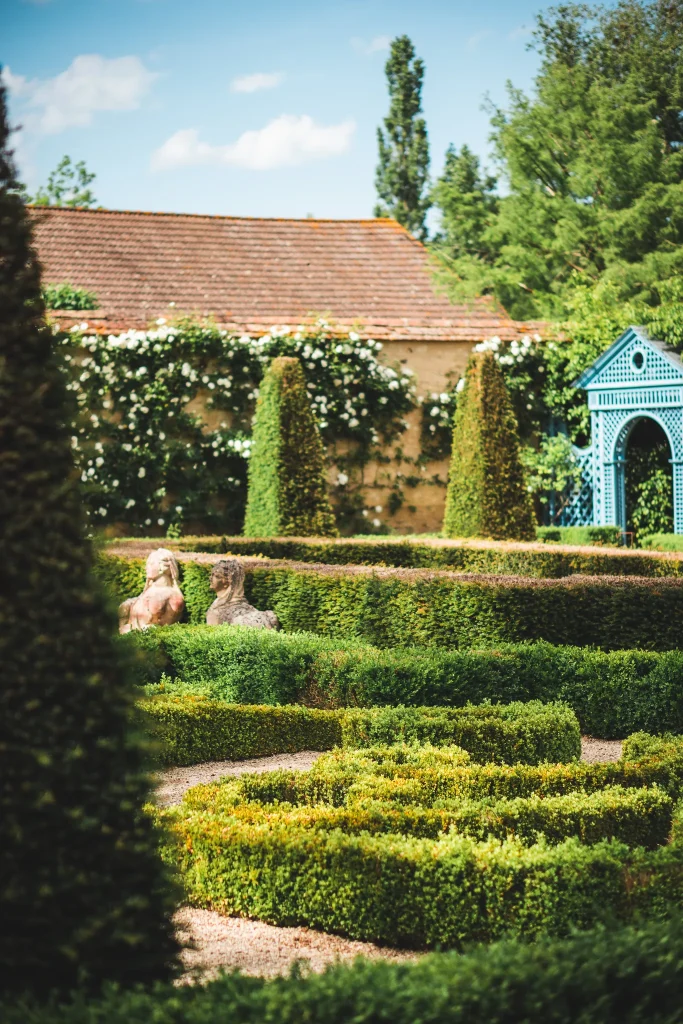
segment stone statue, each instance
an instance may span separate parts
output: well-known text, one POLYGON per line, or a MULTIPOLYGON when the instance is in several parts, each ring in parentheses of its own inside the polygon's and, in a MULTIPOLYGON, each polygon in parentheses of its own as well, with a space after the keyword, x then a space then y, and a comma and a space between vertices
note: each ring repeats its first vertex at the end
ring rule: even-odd
POLYGON ((249 604, 244 595, 244 585, 245 573, 242 565, 235 557, 216 562, 211 575, 210 586, 218 596, 208 610, 206 620, 209 625, 219 625, 228 624, 270 629, 279 629, 279 620, 273 611, 259 611, 249 604))
POLYGON ((179 621, 185 608, 184 598, 178 586, 179 570, 178 562, 172 551, 160 547, 148 556, 146 564, 146 583, 142 594, 123 602, 119 607, 119 633, 126 633, 132 630, 143 629, 158 625, 169 625, 179 621))

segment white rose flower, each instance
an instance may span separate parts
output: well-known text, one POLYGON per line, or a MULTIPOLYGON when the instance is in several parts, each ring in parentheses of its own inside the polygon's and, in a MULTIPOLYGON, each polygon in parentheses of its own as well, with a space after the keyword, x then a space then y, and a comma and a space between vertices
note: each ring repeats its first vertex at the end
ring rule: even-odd
POLYGON ((138 477, 143 479, 146 475, 146 471, 145 467, 140 467, 138 471, 138 477))

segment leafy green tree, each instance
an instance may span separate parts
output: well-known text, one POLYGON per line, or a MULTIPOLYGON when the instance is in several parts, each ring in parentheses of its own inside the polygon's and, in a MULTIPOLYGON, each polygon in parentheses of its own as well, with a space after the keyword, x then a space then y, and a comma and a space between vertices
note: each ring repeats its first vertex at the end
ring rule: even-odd
POLYGON ((429 151, 426 123, 421 114, 421 92, 424 73, 424 62, 415 56, 414 46, 408 36, 400 36, 392 41, 390 55, 385 66, 390 98, 390 108, 383 127, 377 130, 379 157, 375 180, 379 201, 374 209, 374 216, 391 216, 423 241, 427 234, 425 216, 431 204, 428 191, 429 151))
POLYGON ((554 522, 559 522, 562 512, 570 502, 573 494, 582 484, 582 470, 576 458, 571 441, 564 433, 553 436, 542 435, 538 448, 526 447, 521 451, 522 462, 527 474, 527 483, 529 490, 542 505, 549 505, 551 492, 555 499, 552 510, 554 522))
POLYGON ((177 951, 171 920, 173 902, 159 857, 153 823, 143 809, 150 789, 139 739, 131 729, 132 689, 114 641, 115 621, 91 575, 92 551, 84 536, 78 478, 72 461, 65 376, 55 356, 53 333, 45 326, 39 267, 32 245, 31 224, 21 197, 10 152, 4 90, 0 86, 0 560, 4 585, 0 590, 0 888, 0 987, 39 993, 55 988, 71 991, 80 980, 94 986, 102 981, 147 982, 170 975, 177 951))
POLYGON ((479 265, 453 274, 453 294, 475 288, 495 294, 511 314, 519 318, 565 315, 565 300, 577 284, 613 283, 620 298, 656 303, 656 283, 678 275, 683 265, 683 0, 622 0, 613 7, 591 8, 581 4, 562 4, 538 19, 534 43, 542 60, 532 97, 510 86, 506 109, 494 109, 492 118, 494 150, 509 190, 486 237, 496 257, 484 276, 479 265))
POLYGON ((459 396, 454 420, 453 441, 443 532, 446 537, 489 537, 495 539, 535 539, 535 530, 531 499, 525 481, 520 455, 516 420, 500 367, 491 352, 475 353, 470 359, 465 376, 465 385, 459 396))
POLYGON ((27 196, 27 202, 40 206, 81 207, 89 208, 95 206, 97 202, 96 197, 89 187, 97 175, 88 171, 84 161, 73 164, 69 156, 65 155, 54 170, 49 175, 47 185, 38 189, 34 197, 27 196))
POLYGON ((451 145, 447 150, 443 172, 434 185, 431 196, 434 205, 440 212, 440 227, 433 240, 435 246, 452 260, 465 256, 489 262, 494 254, 486 235, 498 210, 499 200, 495 192, 497 180, 494 176, 482 173, 479 158, 465 145, 458 151, 451 145))
POLYGON ((301 363, 297 358, 281 356, 273 360, 260 385, 249 465, 249 483, 244 530, 244 535, 255 537, 284 536, 338 536, 337 530, 327 491, 323 443, 308 395, 301 363))

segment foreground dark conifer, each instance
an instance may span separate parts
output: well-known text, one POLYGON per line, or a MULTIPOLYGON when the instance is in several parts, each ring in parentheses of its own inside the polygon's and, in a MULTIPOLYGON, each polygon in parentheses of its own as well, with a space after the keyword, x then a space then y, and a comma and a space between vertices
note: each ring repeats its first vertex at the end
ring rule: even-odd
POLYGON ((0 567, 0 906, 0 987, 7 990, 71 989, 80 978, 93 987, 105 978, 129 983, 170 976, 177 950, 170 919, 172 904, 156 848, 152 822, 141 808, 149 790, 141 749, 129 726, 131 693, 113 644, 114 622, 91 576, 91 549, 83 534, 83 520, 67 425, 67 393, 53 349, 51 332, 44 326, 39 267, 32 247, 30 222, 18 191, 9 145, 9 131, 3 90, 0 94, 0 567))

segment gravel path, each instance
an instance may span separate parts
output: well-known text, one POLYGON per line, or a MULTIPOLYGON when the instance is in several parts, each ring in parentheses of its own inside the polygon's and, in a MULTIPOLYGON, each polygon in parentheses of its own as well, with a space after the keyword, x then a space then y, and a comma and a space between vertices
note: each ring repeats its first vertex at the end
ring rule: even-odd
POLYGON ((582 760, 589 763, 617 761, 621 757, 622 745, 622 740, 606 740, 593 738, 585 735, 582 739, 582 760))
MULTIPOLYGON (((348 939, 302 927, 277 927, 260 921, 227 917, 213 911, 184 907, 176 915, 179 937, 187 946, 182 955, 186 971, 183 981, 189 983, 210 978, 222 968, 228 970, 238 968, 246 974, 268 976, 288 973, 296 961, 305 960, 310 970, 319 972, 335 961, 350 961, 359 955, 396 961, 414 959, 417 954, 348 939)), ((193 786, 228 775, 270 771, 280 768, 307 770, 319 756, 319 752, 305 751, 242 761, 211 762, 191 767, 168 769, 158 774, 157 802, 163 806, 179 803, 185 791, 193 786)), ((582 737, 582 757, 585 762, 617 761, 621 753, 621 741, 582 737)))
POLYGON ((211 977, 221 968, 228 970, 239 968, 242 972, 250 975, 271 976, 288 973, 297 960, 306 960, 311 970, 319 972, 335 961, 349 961, 359 956, 397 961, 414 959, 416 954, 364 942, 356 941, 302 927, 278 927, 255 920, 227 917, 211 911, 188 907, 184 907, 175 915, 180 941, 191 942, 191 947, 184 950, 182 958, 186 970, 185 981, 189 983, 211 977))
POLYGON ((187 790, 199 784, 211 782, 224 776, 237 776, 249 772, 261 773, 281 769, 309 770, 321 752, 305 751, 238 761, 222 761, 208 762, 193 766, 167 769, 159 772, 156 777, 160 782, 156 791, 156 802, 161 806, 169 806, 179 803, 187 790))

